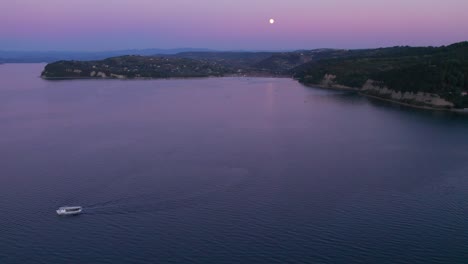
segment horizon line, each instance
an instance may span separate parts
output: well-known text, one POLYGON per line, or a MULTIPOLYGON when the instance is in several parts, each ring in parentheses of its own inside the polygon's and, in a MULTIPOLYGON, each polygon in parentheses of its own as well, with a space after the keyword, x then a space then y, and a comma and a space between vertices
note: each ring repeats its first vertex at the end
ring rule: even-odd
POLYGON ((205 48, 184 47, 164 48, 124 48, 120 49, 100 50, 56 50, 52 49, 48 50, 24 50, 0 49, 0 52, 28 52, 59 53, 63 52, 66 53, 98 53, 111 52, 134 51, 144 51, 155 50, 166 51, 189 50, 193 50, 193 52, 288 52, 308 50, 322 50, 326 49, 333 50, 354 50, 377 49, 381 48, 404 47, 440 47, 449 46, 454 44, 468 42, 468 40, 465 40, 443 45, 419 45, 415 46, 409 45, 395 45, 372 47, 348 48, 332 48, 328 47, 312 48, 304 48, 282 49, 227 49, 205 48))

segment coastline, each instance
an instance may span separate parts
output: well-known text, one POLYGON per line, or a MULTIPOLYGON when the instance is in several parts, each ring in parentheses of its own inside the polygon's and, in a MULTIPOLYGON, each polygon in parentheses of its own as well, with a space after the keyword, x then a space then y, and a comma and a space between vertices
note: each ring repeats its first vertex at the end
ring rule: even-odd
POLYGON ((41 79, 46 80, 54 81, 55 80, 153 80, 176 79, 191 79, 214 78, 227 78, 231 77, 248 78, 292 78, 288 75, 262 74, 225 74, 227 75, 216 76, 218 75, 202 76, 170 77, 131 77, 133 78, 126 77, 122 78, 110 77, 52 77, 40 76, 41 79))
POLYGON ((126 78, 106 77, 50 77, 40 76, 41 79, 46 80, 54 81, 55 80, 154 80, 175 79, 188 79, 209 78, 215 78, 226 77, 224 76, 202 76, 180 77, 136 77, 132 78, 124 77, 126 78))
POLYGON ((321 84, 314 84, 302 83, 296 79, 293 79, 304 85, 308 87, 315 88, 317 88, 329 90, 343 91, 358 92, 361 90, 357 88, 348 87, 344 86, 333 86, 321 84))
POLYGON ((464 112, 460 112, 460 110, 463 111, 462 109, 456 110, 458 109, 439 108, 427 106, 420 105, 410 104, 403 102, 386 98, 380 97, 373 95, 365 94, 367 93, 358 92, 358 94, 363 96, 366 97, 382 101, 393 103, 400 105, 401 105, 418 109, 429 110, 442 111, 451 112, 455 112, 462 113, 464 112))
POLYGON ((328 85, 318 84, 308 84, 302 83, 307 87, 324 89, 340 91, 346 91, 355 92, 362 96, 370 98, 377 100, 393 103, 404 106, 418 109, 436 111, 440 111, 451 112, 461 114, 468 114, 468 109, 447 108, 433 107, 425 105, 419 105, 411 104, 399 101, 368 94, 362 92, 362 90, 358 88, 346 87, 345 86, 341 87, 336 87, 328 85))
POLYGON ((468 109, 447 108, 433 107, 425 105, 419 105, 411 104, 399 101, 368 94, 362 92, 362 89, 349 87, 345 86, 334 86, 319 84, 302 83, 298 80, 286 75, 278 75, 270 74, 272 75, 264 74, 266 75, 246 74, 228 74, 221 76, 203 76, 181 77, 140 77, 130 78, 100 77, 49 77, 39 76, 44 80, 56 81, 61 80, 159 80, 182 79, 192 79, 215 78, 227 78, 231 77, 248 78, 290 78, 302 84, 307 87, 314 88, 324 89, 329 90, 353 92, 358 93, 359 95, 377 100, 393 103, 404 106, 418 109, 436 111, 441 111, 457 113, 462 114, 468 114, 468 109))

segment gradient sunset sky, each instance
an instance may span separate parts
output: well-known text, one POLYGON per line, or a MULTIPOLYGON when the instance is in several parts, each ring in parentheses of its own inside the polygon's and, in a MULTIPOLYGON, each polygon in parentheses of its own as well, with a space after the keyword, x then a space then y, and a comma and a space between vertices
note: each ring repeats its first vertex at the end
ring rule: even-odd
POLYGON ((227 50, 277 50, 326 48, 364 48, 403 45, 421 46, 434 45, 444 45, 460 41, 468 40, 468 0, 260 0, 0 0, 0 50, 103 50, 157 48, 173 48, 188 47, 227 50), (277 22, 271 26, 267 21, 273 17, 277 22))

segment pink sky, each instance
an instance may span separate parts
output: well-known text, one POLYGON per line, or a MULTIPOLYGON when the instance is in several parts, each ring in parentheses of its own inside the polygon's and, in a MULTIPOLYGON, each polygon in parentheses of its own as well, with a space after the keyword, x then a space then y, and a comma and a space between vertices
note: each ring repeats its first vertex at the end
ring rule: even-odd
POLYGON ((235 49, 275 50, 288 49, 307 49, 324 47, 337 48, 361 48, 400 45, 443 45, 468 39, 468 0, 447 0, 443 1, 427 0, 315 0, 290 0, 286 1, 266 0, 101 0, 2 0, 0 4, 0 49, 41 50, 109 50, 135 48, 167 48, 190 47, 230 50, 235 49), (268 18, 274 18, 277 22, 272 26, 268 22, 268 18))

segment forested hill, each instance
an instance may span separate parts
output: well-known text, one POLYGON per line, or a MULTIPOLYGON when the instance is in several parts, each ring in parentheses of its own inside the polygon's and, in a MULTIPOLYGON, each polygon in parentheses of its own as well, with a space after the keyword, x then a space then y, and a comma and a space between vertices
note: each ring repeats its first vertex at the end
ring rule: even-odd
POLYGON ((55 62, 47 65, 42 73, 42 77, 47 79, 62 78, 154 78, 187 77, 226 76, 232 75, 245 76, 290 76, 289 71, 293 68, 306 62, 311 60, 315 55, 311 54, 322 54, 319 56, 325 56, 322 51, 304 52, 296 52, 282 53, 260 52, 185 52, 172 55, 137 56, 133 55, 114 57, 102 60, 87 61, 65 60, 55 62))
POLYGON ((125 56, 115 57, 97 61, 60 61, 48 64, 42 73, 42 77, 48 79, 75 78, 158 78, 181 77, 193 77, 222 76, 230 72, 228 68, 215 62, 203 60, 196 60, 184 58, 169 58, 149 56, 135 56, 125 56))
MULTIPOLYGON (((312 61, 299 66, 291 70, 291 74, 302 83, 309 84, 321 84, 331 87, 336 86, 363 89, 370 83, 375 86, 404 94, 406 92, 435 94, 453 103, 455 107, 468 107, 468 98, 465 94, 468 90, 468 42, 461 42, 449 46, 416 48, 410 47, 398 47, 367 50, 352 51, 345 57, 338 57, 312 61)), ((370 89, 369 92, 379 92, 375 89, 370 89)))
POLYGON ((321 49, 319 50, 284 52, 186 52, 174 54, 160 54, 148 56, 129 55, 109 58, 101 60, 82 61, 72 60, 63 60, 47 64, 41 76, 48 79, 57 78, 132 78, 147 77, 151 78, 221 76, 231 75, 250 76, 290 76, 293 68, 310 61, 345 56, 350 52, 342 50, 321 49))

